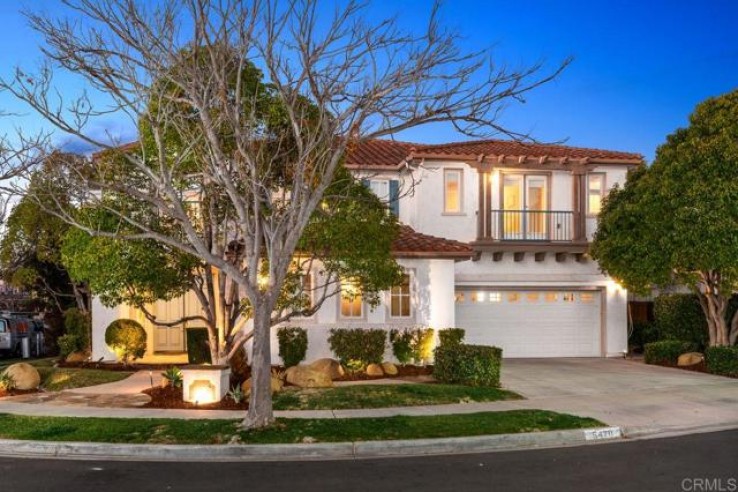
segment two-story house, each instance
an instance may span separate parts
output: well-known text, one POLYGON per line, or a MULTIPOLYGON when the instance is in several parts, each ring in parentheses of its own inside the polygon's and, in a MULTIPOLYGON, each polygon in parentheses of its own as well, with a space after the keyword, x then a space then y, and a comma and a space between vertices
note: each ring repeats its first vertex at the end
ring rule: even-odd
MULTIPOLYGON (((335 302, 327 302, 313 318, 293 320, 292 324, 309 329, 308 359, 331 356, 327 343, 328 331, 335 327, 362 327, 383 328, 427 326, 437 329, 456 326, 466 330, 466 343, 502 346, 505 357, 589 357, 622 356, 627 349, 627 292, 600 271, 596 262, 587 256, 588 244, 596 228, 601 203, 611 186, 625 181, 627 170, 644 162, 641 156, 633 153, 494 140, 429 145, 383 140, 364 141, 347 156, 346 165, 392 208, 404 225, 392 251, 407 273, 404 283, 386 292, 381 306, 372 309, 358 296, 336 296, 335 302)), ((195 326, 156 327, 134 309, 123 305, 111 310, 93 302, 93 359, 114 358, 104 343, 104 329, 111 320, 123 317, 138 319, 149 333, 149 346, 145 360, 185 362, 184 331, 195 326)), ((160 321, 198 311, 196 301, 188 297, 154 306, 160 321)), ((276 339, 273 357, 278 362, 276 339)))

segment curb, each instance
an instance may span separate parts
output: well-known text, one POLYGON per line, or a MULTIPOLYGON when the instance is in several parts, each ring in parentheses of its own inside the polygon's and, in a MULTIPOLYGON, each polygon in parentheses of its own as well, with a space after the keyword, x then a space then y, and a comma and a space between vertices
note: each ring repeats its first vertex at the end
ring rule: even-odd
POLYGON ((623 433, 620 427, 597 428, 528 433, 430 439, 301 444, 241 445, 159 445, 0 440, 0 457, 89 460, 138 461, 244 462, 326 460, 375 458, 387 457, 473 453, 519 450, 581 445, 598 442, 623 440, 623 433))
POLYGON ((640 426, 626 427, 622 428, 623 437, 632 440, 641 440, 646 439, 675 437, 692 434, 696 434, 716 432, 734 430, 738 429, 738 420, 734 421, 715 424, 709 424, 689 426, 640 426))

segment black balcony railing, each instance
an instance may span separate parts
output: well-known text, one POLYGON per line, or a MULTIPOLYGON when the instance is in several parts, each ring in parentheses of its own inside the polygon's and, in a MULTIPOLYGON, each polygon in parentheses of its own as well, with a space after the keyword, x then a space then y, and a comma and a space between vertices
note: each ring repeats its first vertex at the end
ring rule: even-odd
POLYGON ((501 241, 535 241, 558 242, 573 241, 575 238, 574 213, 570 211, 528 210, 491 210, 490 239, 501 241))

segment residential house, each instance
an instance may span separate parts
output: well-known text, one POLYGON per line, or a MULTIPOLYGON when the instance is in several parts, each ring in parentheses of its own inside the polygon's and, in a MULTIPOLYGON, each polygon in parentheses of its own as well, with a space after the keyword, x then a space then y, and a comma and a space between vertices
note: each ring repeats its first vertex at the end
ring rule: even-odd
MULTIPOLYGON (((430 145, 374 139, 360 144, 347 156, 346 165, 381 198, 386 200, 403 225, 392 251, 407 273, 406 282, 385 293, 381 305, 372 309, 358 296, 337 296, 311 318, 293 320, 291 324, 309 329, 308 359, 331 356, 327 343, 328 330, 335 327, 399 327, 426 326, 438 329, 457 326, 466 330, 466 343, 500 346, 505 357, 620 357, 627 351, 627 292, 612 279, 604 275, 587 253, 603 198, 616 183, 624 183, 628 169, 644 164, 639 154, 614 151, 491 140, 430 145)), ((185 362, 184 330, 194 326, 155 327, 133 308, 125 306, 109 309, 93 302, 93 359, 111 359, 115 357, 104 344, 104 329, 114 318, 137 318, 149 333, 148 351, 144 361, 185 362)), ((154 306, 159 320, 175 319, 198 309, 194 296, 154 306)), ((276 336, 272 345, 274 361, 278 360, 276 336)))

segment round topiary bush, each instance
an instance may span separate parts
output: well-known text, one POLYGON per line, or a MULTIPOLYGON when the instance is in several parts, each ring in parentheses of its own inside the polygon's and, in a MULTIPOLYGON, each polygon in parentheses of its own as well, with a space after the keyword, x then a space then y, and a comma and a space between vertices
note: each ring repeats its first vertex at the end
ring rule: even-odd
POLYGON ((106 328, 105 337, 106 344, 113 350, 122 362, 127 363, 130 361, 143 357, 146 351, 146 333, 143 327, 138 322, 128 319, 120 319, 113 322, 106 328))

